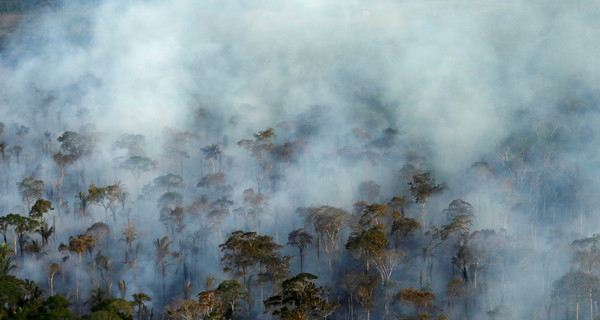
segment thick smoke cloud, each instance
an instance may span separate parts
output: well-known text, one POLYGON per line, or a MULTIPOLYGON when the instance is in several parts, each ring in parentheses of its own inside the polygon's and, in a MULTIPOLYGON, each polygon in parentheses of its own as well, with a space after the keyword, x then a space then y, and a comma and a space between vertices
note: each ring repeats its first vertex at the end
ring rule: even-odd
MULTIPOLYGON (((120 180, 132 194, 160 174, 184 173, 186 202, 194 200, 197 180, 210 171, 207 160, 200 166, 201 147, 218 143, 229 160, 223 160, 237 207, 243 202, 241 193, 248 188, 257 189, 257 162, 235 143, 267 128, 275 128, 278 143, 301 138, 306 147, 291 165, 280 169, 283 177, 272 195, 270 218, 265 218, 264 229, 277 228, 283 223, 299 228, 302 220, 294 215, 297 207, 326 204, 352 210, 360 183, 371 179, 382 186, 381 202, 408 192, 400 171, 411 151, 424 156, 428 169, 450 184, 450 192, 431 203, 431 212, 439 212, 453 199, 467 195, 471 204, 477 202, 476 228, 504 228, 529 238, 538 236, 527 217, 517 216, 507 224, 503 214, 514 209, 495 198, 494 189, 477 195, 467 190, 464 174, 476 161, 500 162, 509 155, 506 141, 525 139, 525 130, 541 136, 561 135, 560 148, 552 155, 592 182, 597 176, 598 151, 591 147, 597 135, 600 45, 599 4, 581 1, 240 1, 71 1, 25 16, 0 55, 0 120, 7 126, 3 135, 8 145, 41 143, 47 130, 54 145, 62 131, 92 132, 99 137, 94 157, 86 160, 87 184, 108 185, 120 180), (147 154, 165 171, 142 175, 140 182, 114 165, 126 152, 113 147, 122 134, 144 134, 147 154), (165 147, 175 144, 170 132, 187 131, 200 134, 181 143, 190 156, 179 163, 165 155, 165 147), (397 132, 378 157, 352 158, 382 138, 389 127, 397 132), (20 124, 31 129, 22 139, 18 134, 20 124), (197 117, 197 109, 203 108, 208 116, 197 117)), ((33 151, 5 175, 2 209, 8 211, 21 204, 14 182, 33 174, 41 178, 55 175, 51 158, 39 166, 33 151)), ((583 219, 570 219, 565 224, 585 236, 595 232, 594 207, 583 219)), ((154 200, 137 213, 148 229, 160 228, 154 200)), ((546 271, 545 288, 567 269, 546 271)), ((222 228, 226 232, 245 227, 230 217, 222 228)), ((153 269, 140 270, 140 277, 153 281, 153 269)), ((568 208, 568 199, 557 192, 556 200, 568 208)), ((554 181, 557 190, 568 187, 566 181, 554 181)), ((547 249, 541 240, 534 243, 541 252, 547 249)), ((69 227, 77 230, 78 220, 69 227)), ((555 213, 563 208, 548 208, 555 213)), ((152 261, 151 250, 145 257, 152 261)))

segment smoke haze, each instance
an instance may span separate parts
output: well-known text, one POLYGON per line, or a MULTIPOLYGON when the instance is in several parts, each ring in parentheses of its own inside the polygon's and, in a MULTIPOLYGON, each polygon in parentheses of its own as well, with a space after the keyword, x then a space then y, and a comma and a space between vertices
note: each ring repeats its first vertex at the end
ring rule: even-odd
MULTIPOLYGON (((329 205, 351 211, 354 202, 365 200, 358 190, 361 182, 375 181, 382 189, 373 202, 385 203, 394 196, 409 196, 406 177, 401 172, 406 163, 421 163, 439 182, 446 181, 451 189, 427 203, 428 220, 437 225, 446 224, 442 209, 459 197, 476 207, 472 230, 487 229, 503 230, 520 239, 512 244, 529 250, 526 259, 501 271, 489 269, 488 310, 501 303, 512 306, 514 319, 539 318, 530 306, 549 294, 553 282, 568 270, 568 242, 597 233, 597 200, 590 200, 598 189, 598 95, 600 83, 600 6, 592 1, 201 1, 197 0, 69 1, 23 15, 17 27, 2 38, 0 61, 0 119, 6 126, 0 138, 9 146, 23 145, 23 152, 3 165, 0 213, 26 213, 15 183, 31 175, 45 181, 45 196, 57 206, 56 189, 51 180, 57 177, 56 163, 39 146, 47 144, 51 153, 61 150, 57 139, 65 130, 91 134, 96 140, 93 155, 81 161, 84 174, 67 173, 63 193, 72 213, 62 218, 55 246, 81 232, 73 197, 92 183, 102 187, 120 181, 130 194, 128 209, 146 235, 137 290, 151 292, 157 280, 152 240, 164 233, 156 203, 162 194, 143 191, 156 177, 170 173, 182 175, 186 185, 181 191, 185 208, 201 197, 197 182, 213 169, 200 148, 217 143, 225 155, 215 164, 231 186, 232 209, 244 206, 244 189, 269 194, 269 207, 259 228, 284 244, 289 231, 303 227, 304 220, 295 213, 298 207, 329 205), (260 181, 261 165, 238 142, 268 128, 274 128, 276 146, 290 142, 288 160, 274 166, 269 182, 260 181), (155 169, 138 176, 120 168, 129 151, 115 146, 124 134, 143 134, 145 154, 156 162, 155 169), (489 162, 497 173, 494 183, 475 192, 466 173, 475 162, 489 162), (556 229, 565 233, 564 247, 550 259, 556 229), (146 198, 136 206, 137 193, 146 198), (498 298, 507 289, 505 302, 498 298), (522 297, 526 288, 534 291, 522 297), (21 135, 23 125, 30 131, 21 135)), ((220 274, 219 235, 212 233, 199 275, 220 274)), ((44 269, 32 263, 18 273, 43 282, 46 276, 44 269)), ((223 234, 248 227, 232 214, 223 221, 223 234)), ((105 221, 103 208, 94 208, 90 221, 105 221)), ((419 217, 420 205, 407 206, 407 216, 419 217)), ((410 271, 408 281, 418 286, 418 272, 410 271)), ((432 285, 435 292, 443 292, 446 282, 432 285)), ((53 247, 47 261, 62 257, 53 247)), ((323 284, 334 285, 336 280, 323 275, 323 284)), ((112 230, 120 238, 121 224, 112 230)), ((200 227, 190 223, 189 234, 200 227)), ((482 306, 478 318, 486 317, 482 306)), ((134 280, 123 272, 123 279, 134 280)))

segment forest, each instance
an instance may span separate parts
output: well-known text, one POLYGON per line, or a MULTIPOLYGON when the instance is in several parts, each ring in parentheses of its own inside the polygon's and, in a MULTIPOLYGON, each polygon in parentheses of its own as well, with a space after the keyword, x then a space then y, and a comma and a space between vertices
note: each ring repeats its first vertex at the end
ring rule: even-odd
POLYGON ((600 263, 599 174, 600 66, 597 62, 600 5, 577 2, 507 1, 232 1, 97 0, 93 1, 5 1, 0 8, 0 319, 229 319, 460 320, 465 319, 518 320, 600 319, 600 263))

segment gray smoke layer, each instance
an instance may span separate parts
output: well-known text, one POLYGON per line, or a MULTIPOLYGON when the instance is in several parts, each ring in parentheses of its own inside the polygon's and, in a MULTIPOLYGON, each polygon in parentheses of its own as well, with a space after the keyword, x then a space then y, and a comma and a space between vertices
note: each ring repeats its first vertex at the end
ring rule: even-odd
MULTIPOLYGON (((7 40, 0 57, 0 119, 6 126, 2 137, 9 146, 24 145, 21 159, 3 172, 1 214, 18 211, 22 204, 14 184, 30 174, 46 181, 48 199, 55 193, 49 177, 56 177, 56 166, 48 156, 42 160, 35 146, 51 141, 52 151, 58 151, 57 137, 65 131, 89 132, 98 138, 93 156, 85 160, 85 178, 67 177, 75 186, 63 191, 69 201, 89 184, 106 185, 121 181, 132 195, 141 194, 144 186, 158 176, 173 172, 182 175, 187 186, 183 192, 186 205, 198 198, 196 184, 203 175, 211 172, 209 160, 202 160, 201 147, 218 143, 226 156, 218 165, 227 173, 235 208, 241 206, 243 190, 268 187, 257 181, 260 169, 253 158, 235 143, 271 126, 275 131, 277 144, 300 139, 305 147, 293 155, 292 164, 279 168, 280 181, 272 187, 270 210, 261 228, 284 241, 288 232, 303 225, 295 211, 296 207, 330 205, 351 211, 360 182, 372 180, 381 186, 380 203, 408 192, 400 171, 411 153, 422 155, 438 180, 449 182, 450 191, 428 204, 429 213, 439 213, 453 199, 462 198, 477 206, 475 229, 503 229, 522 236, 527 247, 541 253, 553 250, 544 238, 555 225, 534 230, 528 217, 504 218, 504 212, 516 209, 498 199, 496 189, 476 193, 466 185, 464 174, 475 161, 503 162, 516 152, 509 142, 560 135, 551 156, 590 181, 597 179, 598 152, 593 142, 597 140, 600 39, 600 6, 592 1, 202 1, 105 1, 74 1, 27 15, 7 40), (117 165, 128 153, 114 146, 123 134, 143 134, 146 154, 157 162, 157 170, 135 177, 117 165), (189 157, 174 158, 165 151, 172 147, 185 152, 189 157), (28 134, 20 135, 21 125, 29 128, 28 134), (396 133, 392 137, 384 134, 389 127, 396 133)), ((526 298, 514 293, 510 300, 527 302, 515 308, 515 319, 529 316, 529 307, 569 266, 555 266, 569 258, 564 251, 555 258, 557 264, 537 275, 516 275, 510 292, 536 287, 540 289, 526 298)), ((563 219, 567 233, 589 236, 597 229, 596 207, 588 206, 584 215, 563 219)), ((155 196, 132 212, 149 235, 161 228, 155 196)), ((220 272, 218 248, 212 249, 213 262, 205 261, 205 269, 220 272)), ((223 233, 245 227, 232 216, 224 221, 223 233)), ((61 242, 79 231, 79 220, 63 221, 73 232, 58 236, 61 242)), ((543 208, 555 213, 572 206, 556 195, 553 208, 543 208)), ((152 268, 140 270, 140 283, 157 281, 152 268)), ((151 236, 146 241, 148 251, 140 257, 154 266, 151 236)), ((553 181, 557 190, 568 189, 569 181, 553 181)), ((443 216, 431 214, 433 223, 442 223, 443 216)), ((541 157, 549 150, 529 150, 541 157)), ((105 213, 99 209, 94 218, 99 221, 105 213)), ((30 273, 45 274, 32 265, 30 273)), ((210 246, 215 247, 220 241, 212 238, 210 246)), ((535 264, 532 274, 544 268, 535 264)), ((419 208, 410 208, 416 218, 419 208)))

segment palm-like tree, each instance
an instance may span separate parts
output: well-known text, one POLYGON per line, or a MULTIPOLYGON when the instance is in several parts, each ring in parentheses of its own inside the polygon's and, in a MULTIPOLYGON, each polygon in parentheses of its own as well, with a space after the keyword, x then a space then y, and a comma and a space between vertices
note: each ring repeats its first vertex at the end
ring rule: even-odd
POLYGON ((13 262, 13 258, 14 254, 9 245, 5 243, 3 243, 0 247, 0 273, 4 275, 8 274, 11 270, 16 269, 16 265, 13 262))
POLYGON ((165 301, 165 284, 166 268, 174 263, 174 259, 178 259, 181 253, 171 251, 169 247, 171 245, 172 241, 169 240, 168 236, 166 236, 161 239, 155 239, 154 244, 156 249, 156 253, 157 265, 160 267, 162 279, 162 291, 163 301, 165 301))

